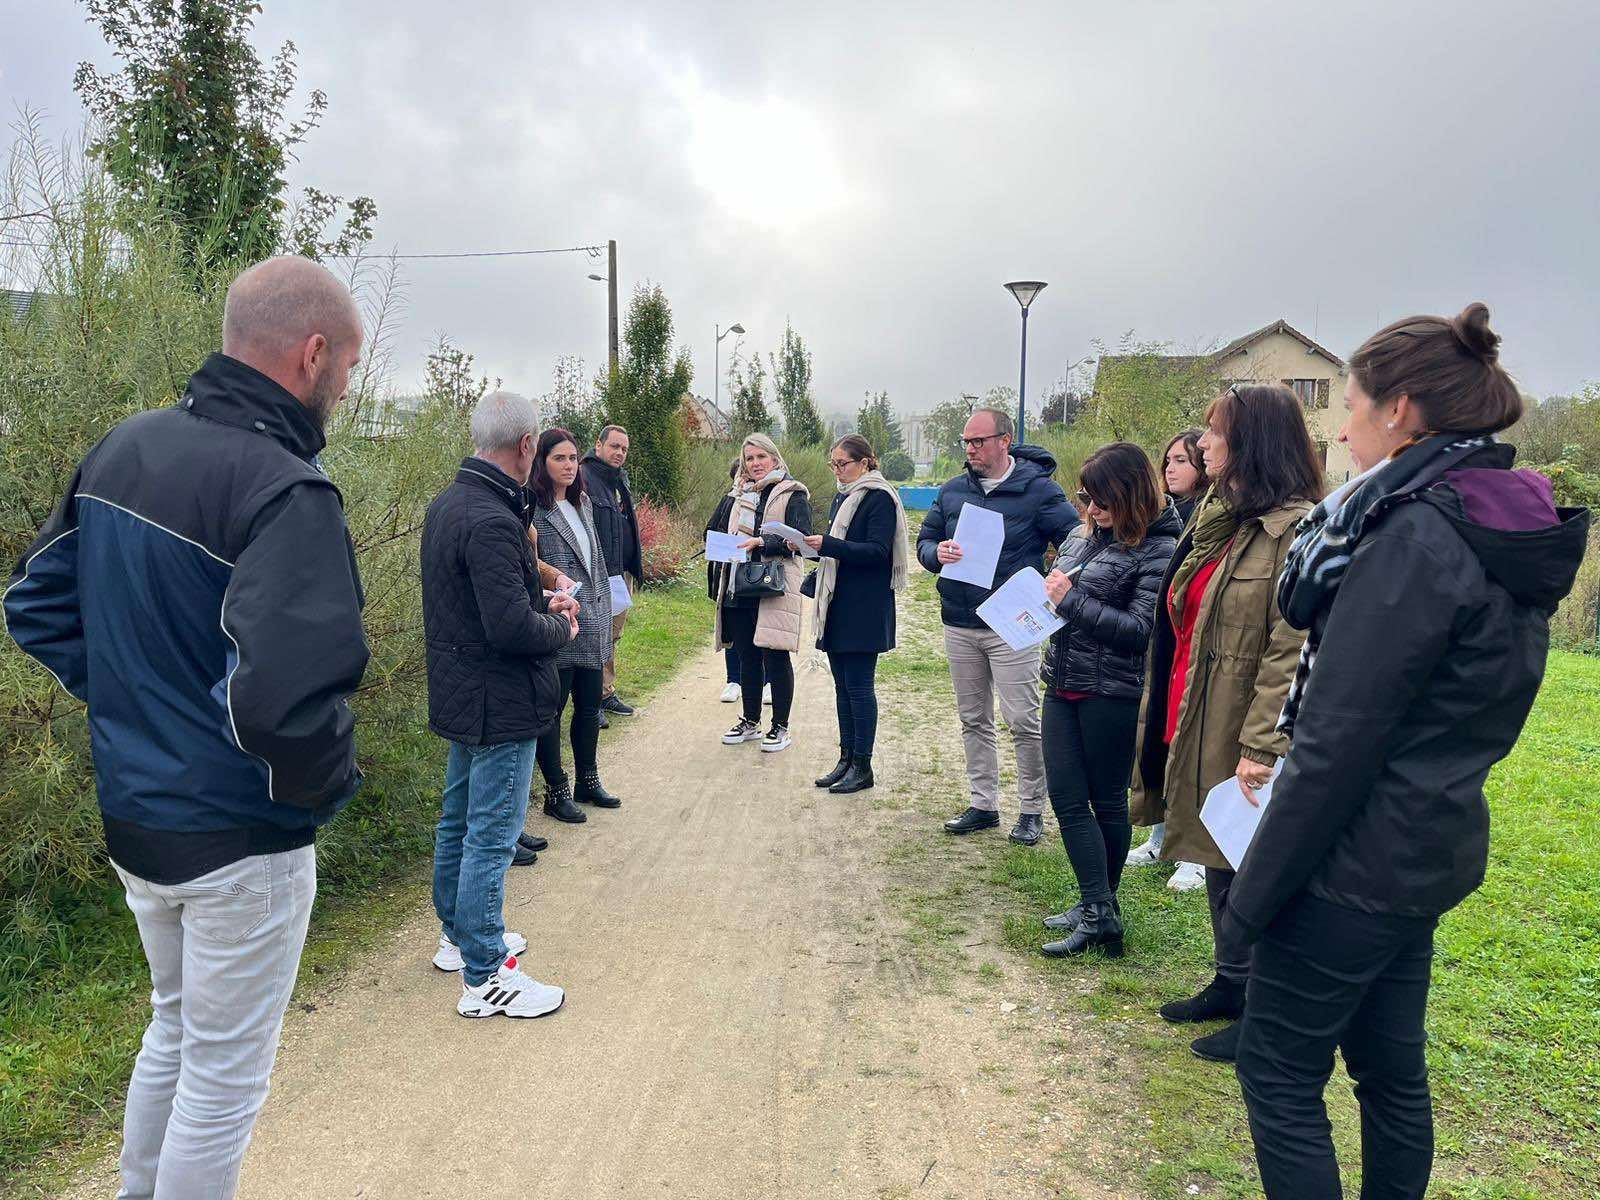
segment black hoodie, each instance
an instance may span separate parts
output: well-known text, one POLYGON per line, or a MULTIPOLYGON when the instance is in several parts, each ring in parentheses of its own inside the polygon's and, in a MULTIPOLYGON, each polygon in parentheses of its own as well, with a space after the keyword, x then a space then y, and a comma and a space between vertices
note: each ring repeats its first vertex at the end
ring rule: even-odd
POLYGON ((1511 518, 1527 509, 1526 473, 1509 471, 1510 448, 1495 447, 1474 458, 1473 468, 1396 507, 1362 538, 1326 618, 1282 775, 1229 895, 1228 908, 1253 940, 1300 891, 1361 912, 1436 918, 1479 887, 1486 871, 1490 821, 1482 786, 1491 768, 1511 751, 1523 727, 1546 669, 1549 618, 1571 587, 1586 544, 1589 513, 1550 507, 1539 525, 1511 518))
POLYGON ((1002 514, 1005 524, 1005 539, 992 583, 989 589, 941 578, 938 583, 943 624, 956 627, 987 628, 975 611, 1001 585, 1025 565, 1043 571, 1046 545, 1062 546, 1080 520, 1077 513, 1053 478, 1057 463, 1047 450, 1033 445, 1017 445, 1011 450, 1015 465, 1009 477, 986 495, 977 476, 969 468, 943 486, 919 529, 917 551, 920 564, 931 573, 940 573, 937 543, 953 538, 962 507, 969 501, 1002 514))

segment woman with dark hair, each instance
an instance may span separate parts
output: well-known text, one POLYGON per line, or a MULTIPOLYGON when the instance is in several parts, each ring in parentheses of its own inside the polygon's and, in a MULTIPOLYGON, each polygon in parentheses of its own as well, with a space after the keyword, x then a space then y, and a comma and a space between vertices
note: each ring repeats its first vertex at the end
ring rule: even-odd
POLYGON ((1181 521, 1186 525, 1210 485, 1204 457, 1198 445, 1204 431, 1197 429, 1188 429, 1174 436, 1163 450, 1161 469, 1165 491, 1175 504, 1181 521))
MULTIPOLYGON (((1223 914, 1235 874, 1199 818, 1208 791, 1231 777, 1248 793, 1265 784, 1289 743, 1276 727, 1303 638, 1278 611, 1274 589, 1296 525, 1321 495, 1321 469, 1296 395, 1284 385, 1231 385, 1210 404, 1200 446, 1213 485, 1184 532, 1159 591, 1164 610, 1152 640, 1133 781, 1133 820, 1144 825, 1166 820, 1162 859, 1203 865, 1214 939, 1215 978, 1194 997, 1161 1006, 1161 1016, 1176 1023, 1236 1018, 1243 1012, 1250 951, 1223 914)), ((1201 1057, 1232 1062, 1238 1031, 1235 1025, 1191 1043, 1201 1057)))
POLYGON ((1421 1200, 1431 1173, 1433 1130, 1424 1048, 1433 936, 1440 917, 1482 884, 1490 835, 1483 780, 1517 741, 1544 674, 1551 614, 1571 587, 1586 545, 1588 511, 1555 509, 1550 481, 1533 471, 1512 469, 1515 452, 1492 436, 1518 419, 1523 403, 1502 366, 1485 305, 1473 304, 1454 319, 1423 315, 1396 322, 1368 339, 1350 360, 1342 440, 1362 473, 1316 507, 1296 537, 1276 592, 1287 623, 1309 634, 1278 726, 1294 743, 1228 900, 1228 915, 1255 949, 1237 1063, 1265 1193, 1272 1200, 1333 1200, 1342 1190, 1322 1095, 1339 1048, 1362 1110, 1363 1195, 1421 1200))
POLYGON ((800 553, 780 536, 760 534, 761 526, 775 521, 809 533, 812 520, 808 488, 789 473, 776 444, 764 434, 751 433, 740 446, 745 477, 727 517, 726 532, 741 538, 739 545, 757 561, 782 563, 783 592, 748 595, 735 586, 732 564, 719 564, 715 636, 719 647, 736 646, 741 668, 741 717, 721 739, 726 746, 760 739, 763 752, 780 752, 791 746, 789 723, 794 695, 793 653, 800 648, 802 616, 800 553), (764 736, 760 728, 763 674, 772 691, 772 724, 764 736))
POLYGON ((1095 452, 1081 468, 1077 497, 1086 512, 1085 532, 1066 541, 1045 581, 1046 593, 1067 625, 1054 635, 1042 663, 1044 759, 1049 796, 1079 888, 1080 902, 1068 912, 1045 918, 1045 927, 1066 935, 1041 947, 1048 956, 1073 956, 1099 945, 1110 957, 1123 954, 1123 921, 1116 894, 1130 839, 1128 792, 1147 648, 1155 618, 1158 592, 1182 526, 1175 509, 1164 502, 1153 466, 1144 451, 1132 443, 1113 443, 1095 452))
POLYGON ((815 785, 841 795, 874 787, 872 761, 878 717, 875 678, 878 656, 894 648, 896 636, 895 593, 907 586, 909 554, 907 528, 897 489, 882 476, 870 443, 857 433, 839 439, 830 449, 829 462, 839 488, 829 513, 829 533, 805 538, 806 545, 822 557, 815 581, 817 647, 826 652, 835 687, 840 740, 840 759, 833 769, 815 780, 815 785))
MULTIPOLYGON (((1181 523, 1186 526, 1210 484, 1199 442, 1202 430, 1188 429, 1174 436, 1163 450, 1161 469, 1166 493, 1172 500, 1181 523)), ((1146 866, 1158 863, 1164 838, 1164 823, 1157 822, 1145 842, 1129 851, 1125 866, 1146 866)), ((1204 869, 1197 864, 1181 862, 1166 886, 1176 891, 1187 891, 1204 885, 1204 869)))
POLYGON ((580 823, 587 819, 577 802, 615 809, 622 802, 604 788, 598 776, 597 751, 603 666, 611 651, 609 573, 593 521, 592 510, 579 469, 580 454, 575 438, 566 429, 547 429, 538 439, 529 487, 541 555, 551 565, 574 581, 579 605, 579 634, 555 656, 561 682, 555 721, 538 741, 537 760, 546 788, 543 812, 563 822, 580 823), (561 761, 561 717, 570 696, 574 708, 569 731, 578 788, 572 792, 561 761))

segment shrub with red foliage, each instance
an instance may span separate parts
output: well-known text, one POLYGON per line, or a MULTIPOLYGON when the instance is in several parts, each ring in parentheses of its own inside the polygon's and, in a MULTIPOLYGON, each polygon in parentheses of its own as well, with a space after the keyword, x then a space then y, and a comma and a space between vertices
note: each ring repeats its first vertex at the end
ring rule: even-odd
POLYGON ((687 518, 667 507, 656 503, 645 497, 636 497, 635 508, 639 529, 645 583, 670 581, 681 575, 702 543, 687 518))

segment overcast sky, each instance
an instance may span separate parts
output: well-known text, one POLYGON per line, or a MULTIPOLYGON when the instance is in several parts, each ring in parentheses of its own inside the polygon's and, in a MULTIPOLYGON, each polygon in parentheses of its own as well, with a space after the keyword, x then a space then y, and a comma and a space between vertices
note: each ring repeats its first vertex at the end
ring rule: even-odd
MULTIPOLYGON (((901 412, 920 412, 952 394, 1017 382, 1019 317, 1003 281, 1032 277, 1049 283, 1030 315, 1030 394, 1125 329, 1186 347, 1224 341, 1281 316, 1343 356, 1382 323, 1414 311, 1453 312, 1475 298, 1490 304, 1510 368, 1540 396, 1600 378, 1600 189, 1596 165, 1600 20, 1592 2, 1144 2, 944 3, 699 4, 673 0, 593 5, 383 0, 266 0, 255 41, 264 58, 287 37, 299 44, 302 85, 326 90, 331 106, 292 180, 378 201, 378 244, 408 252, 556 247, 618 240, 623 300, 641 279, 662 284, 695 365, 695 391, 712 394, 713 324, 744 323, 747 351, 775 349, 787 316, 815 354, 817 398, 825 410, 854 409, 867 389, 885 388, 901 412)), ((605 359, 604 265, 575 256, 406 263, 410 297, 397 349, 400 385, 415 383, 428 342, 445 331, 511 388, 546 392, 557 356, 578 353, 593 367, 605 359)), ((0 98, 43 109, 59 136, 82 125, 70 78, 78 60, 108 61, 102 42, 69 0, 0 0, 0 98)))

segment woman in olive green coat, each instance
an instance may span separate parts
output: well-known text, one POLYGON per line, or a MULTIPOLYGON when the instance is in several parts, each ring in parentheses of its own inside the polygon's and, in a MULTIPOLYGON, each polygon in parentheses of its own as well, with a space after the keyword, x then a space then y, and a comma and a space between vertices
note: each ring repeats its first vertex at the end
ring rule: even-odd
MULTIPOLYGON (((1162 1006, 1163 1017, 1178 1022, 1236 1018, 1243 1012, 1249 949, 1226 920, 1226 899, 1235 874, 1200 821, 1200 809, 1210 789, 1233 776, 1248 795, 1268 781, 1273 766, 1287 751, 1287 739, 1276 730, 1305 634, 1289 627, 1276 607, 1276 584, 1298 523, 1321 496, 1321 471, 1298 399, 1287 386, 1238 384, 1229 388, 1211 404, 1201 445, 1213 483, 1178 546, 1162 590, 1163 611, 1152 640, 1132 784, 1131 817, 1136 824, 1167 823, 1161 858, 1204 865, 1213 929, 1217 976, 1197 996, 1162 1006)), ((1193 1043, 1199 1055, 1231 1062, 1238 1029, 1233 1027, 1193 1043)))

